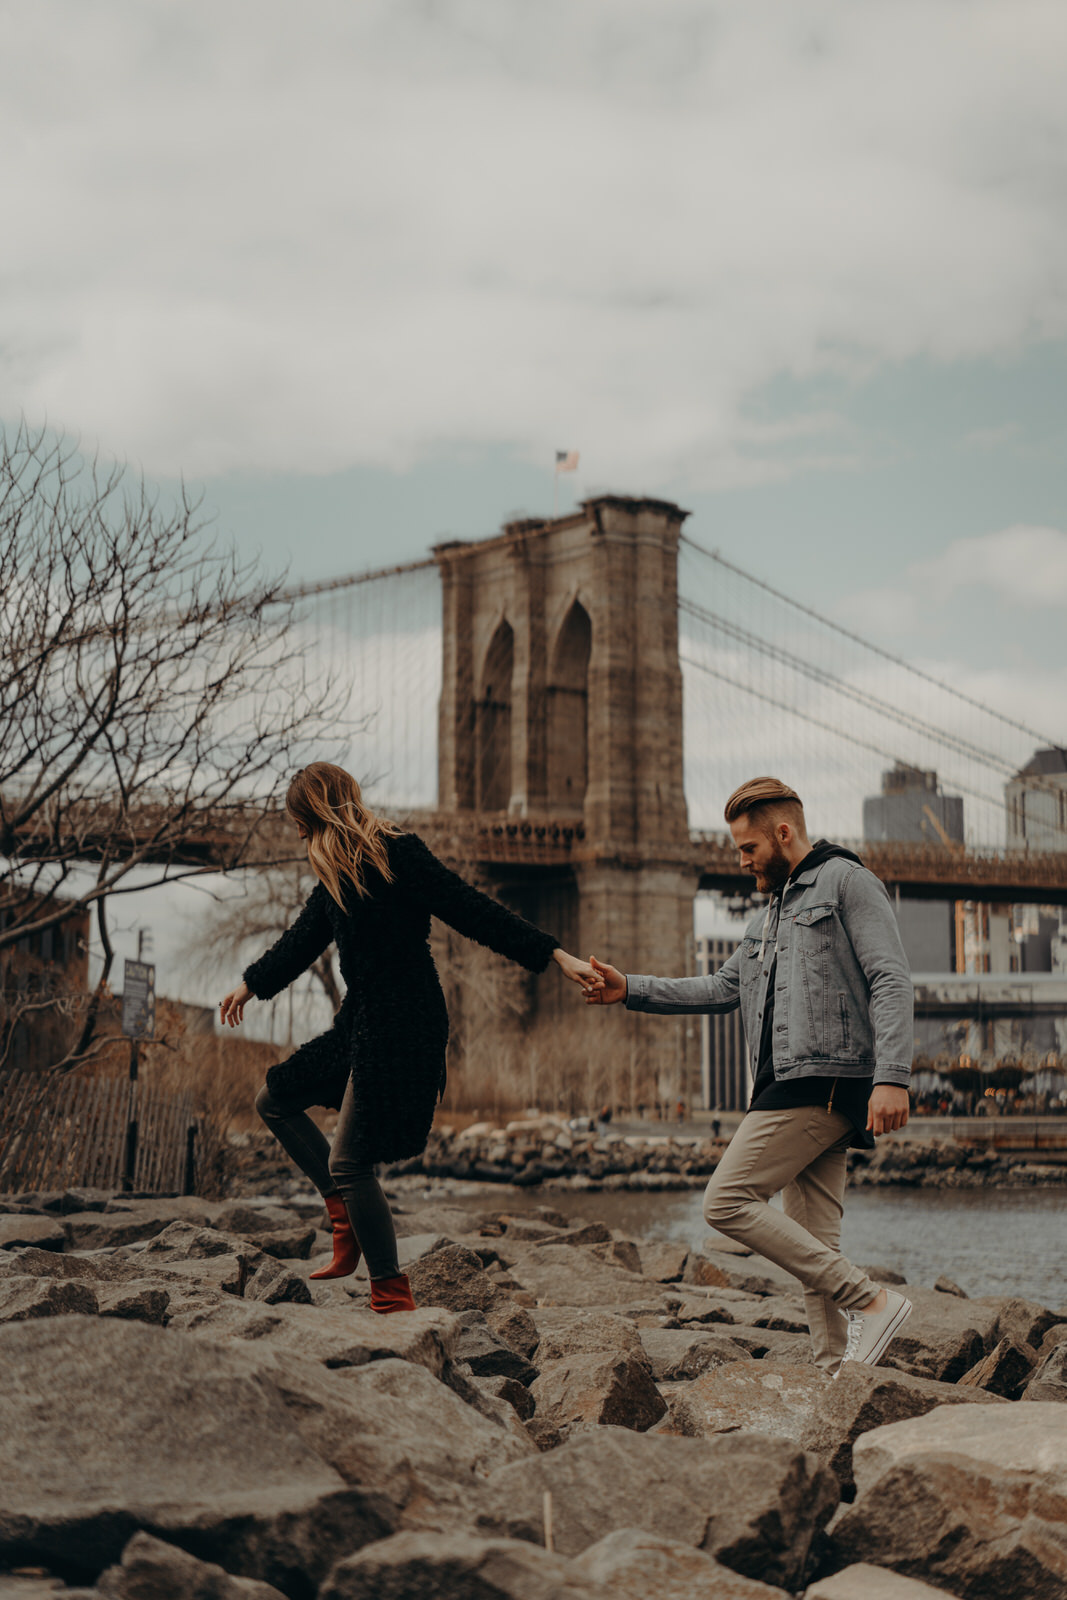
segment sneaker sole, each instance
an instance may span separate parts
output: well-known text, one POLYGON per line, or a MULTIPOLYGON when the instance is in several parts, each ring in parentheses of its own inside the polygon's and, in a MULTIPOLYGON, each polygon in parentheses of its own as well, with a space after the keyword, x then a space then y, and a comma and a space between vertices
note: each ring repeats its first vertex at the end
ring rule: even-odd
POLYGON ((880 1340, 863 1359, 860 1364, 877 1365, 880 1358, 885 1352, 892 1341, 897 1335, 911 1314, 913 1307, 911 1302, 904 1300, 896 1315, 883 1331, 880 1340))

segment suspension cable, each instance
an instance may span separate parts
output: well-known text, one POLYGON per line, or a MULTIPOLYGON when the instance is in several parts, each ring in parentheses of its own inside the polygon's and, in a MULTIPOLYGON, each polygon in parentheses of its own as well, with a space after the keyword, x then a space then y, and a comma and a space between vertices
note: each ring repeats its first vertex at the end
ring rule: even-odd
POLYGON ((1055 749, 1063 748, 1051 737, 1009 717, 986 704, 915 666, 905 659, 875 644, 731 562, 719 552, 708 549, 684 533, 680 533, 680 541, 708 559, 732 572, 824 626, 948 694, 1045 746, 1055 749))

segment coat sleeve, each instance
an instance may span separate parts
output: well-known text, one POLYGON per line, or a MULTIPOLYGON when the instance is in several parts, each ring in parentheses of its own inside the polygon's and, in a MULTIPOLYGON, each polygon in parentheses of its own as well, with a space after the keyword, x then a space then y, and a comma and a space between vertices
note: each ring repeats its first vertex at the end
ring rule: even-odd
POLYGON ((326 897, 328 892, 320 885, 316 885, 295 922, 263 956, 249 966, 243 974, 244 980, 257 998, 267 1000, 279 993, 310 967, 333 939, 333 931, 327 912, 326 897))
POLYGON ((739 973, 741 945, 716 972, 710 975, 671 979, 644 975, 627 975, 626 1009, 662 1015, 697 1014, 727 1012, 738 1007, 740 990, 739 973))
POLYGON ((406 834, 397 839, 393 854, 398 888, 405 896, 460 933, 534 972, 543 972, 548 965, 558 941, 469 884, 437 859, 417 834, 406 834))

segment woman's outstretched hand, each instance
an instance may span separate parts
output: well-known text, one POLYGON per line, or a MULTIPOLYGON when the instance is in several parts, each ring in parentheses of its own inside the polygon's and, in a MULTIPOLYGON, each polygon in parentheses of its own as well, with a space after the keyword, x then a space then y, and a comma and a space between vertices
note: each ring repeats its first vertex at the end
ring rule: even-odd
POLYGON ((587 1004, 604 1005, 616 1003, 625 1000, 627 993, 627 980, 625 975, 609 964, 602 963, 593 955, 590 959, 590 965, 594 975, 594 981, 587 983, 584 992, 587 1004))
POLYGON ((228 994, 220 1003, 220 1013, 223 1026, 237 1027, 243 1019, 244 1008, 248 1000, 254 997, 248 985, 242 980, 235 989, 228 994))
POLYGON ((591 964, 576 958, 557 946, 553 952, 553 958, 565 976, 570 980, 583 986, 600 981, 591 964))

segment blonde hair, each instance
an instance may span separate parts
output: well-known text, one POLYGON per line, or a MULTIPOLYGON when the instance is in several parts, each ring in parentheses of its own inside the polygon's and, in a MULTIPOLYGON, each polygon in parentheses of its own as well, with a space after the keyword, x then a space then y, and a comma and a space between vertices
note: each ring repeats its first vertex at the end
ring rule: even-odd
POLYGON ((308 830, 307 853, 313 871, 336 902, 343 907, 342 883, 346 879, 361 897, 368 895, 363 875, 368 864, 388 883, 394 881, 385 840, 403 832, 399 826, 374 814, 363 804, 360 785, 348 772, 328 762, 314 762, 297 772, 288 787, 285 806, 291 816, 308 830))
POLYGON ((770 833, 781 820, 806 837, 806 826, 802 801, 794 790, 774 777, 763 776, 749 780, 734 791, 726 802, 724 817, 728 824, 747 816, 754 825, 770 833))

